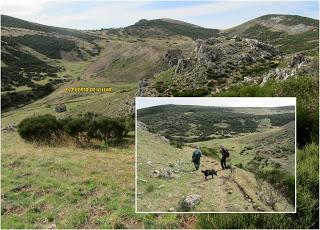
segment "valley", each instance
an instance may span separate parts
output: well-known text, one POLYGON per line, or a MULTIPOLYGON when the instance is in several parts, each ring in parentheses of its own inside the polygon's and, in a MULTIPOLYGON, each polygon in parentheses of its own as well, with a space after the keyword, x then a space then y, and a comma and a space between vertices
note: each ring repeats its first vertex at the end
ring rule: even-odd
POLYGON ((138 109, 137 114, 138 123, 137 134, 137 171, 138 195, 137 199, 138 211, 145 212, 173 212, 177 211, 214 212, 252 212, 293 211, 295 199, 295 132, 294 107, 275 107, 247 108, 181 105, 169 104, 138 109), (190 210, 185 210, 180 207, 185 197, 199 195, 202 200, 190 210), (204 156, 201 159, 200 171, 195 171, 191 159, 192 153, 198 145, 204 156), (226 163, 232 168, 228 170, 222 170, 220 164, 221 155, 219 151, 221 144, 229 151, 230 155, 226 163), (204 176, 201 170, 214 169, 218 174, 210 180, 204 180, 204 176), (270 206, 265 196, 268 191, 277 197, 277 206, 270 206))
MULTIPOLYGON (((261 88, 286 82, 290 83, 272 96, 294 96, 298 93, 311 95, 304 101, 298 101, 301 105, 299 113, 309 115, 300 119, 298 125, 310 123, 310 129, 301 129, 307 142, 316 124, 302 119, 313 119, 319 99, 313 97, 318 80, 319 20, 292 15, 266 15, 228 30, 210 29, 172 19, 141 20, 130 26, 119 28, 104 28, 97 30, 78 30, 43 25, 1 14, 1 57, 2 82, 1 87, 1 129, 1 228, 148 228, 207 228, 201 224, 209 220, 206 215, 178 214, 137 214, 134 208, 135 191, 134 178, 134 138, 131 133, 122 146, 107 146, 101 149, 83 148, 73 145, 48 146, 25 142, 18 134, 17 125, 26 118, 47 114, 60 118, 77 117, 88 113, 95 113, 109 117, 134 117, 134 96, 220 96, 236 87, 251 86, 261 88), (112 87, 112 93, 67 93, 64 89, 74 87, 112 87), (65 105, 66 111, 57 113, 56 106, 65 105)), ((201 121, 185 130, 162 129, 167 124, 158 122, 152 131, 138 130, 138 138, 149 144, 138 146, 140 157, 138 188, 138 211, 178 211, 181 199, 190 193, 201 193, 203 201, 197 206, 197 211, 225 211, 253 212, 260 211, 275 211, 253 190, 263 185, 258 183, 254 169, 270 170, 270 176, 278 176, 292 186, 292 166, 294 162, 292 151, 294 137, 286 135, 294 129, 293 123, 282 121, 287 109, 282 107, 281 111, 255 111, 254 121, 240 109, 236 111, 244 121, 238 119, 237 125, 248 122, 252 130, 245 130, 241 124, 237 130, 229 130, 232 117, 220 120, 210 127, 201 127, 201 121), (231 162, 237 173, 219 170, 218 177, 205 181, 202 173, 191 171, 190 154, 195 146, 199 145, 206 154, 203 158, 202 167, 220 169, 216 149, 223 142, 231 151, 231 162), (150 172, 167 167, 178 172, 173 180, 150 178, 150 172), (159 132, 162 137, 169 133, 172 140, 186 143, 181 150, 165 142, 152 132, 159 132), (172 192, 183 184, 187 186, 181 192, 172 192), (166 154, 169 160, 162 159, 161 154, 166 154), (274 144, 274 148, 268 148, 270 143, 274 144), (177 162, 177 154, 182 161, 177 162)), ((313 163, 318 161, 314 153, 318 146, 314 143, 309 147, 300 151, 300 190, 302 205, 301 218, 307 220, 296 225, 302 228, 314 225, 314 218, 305 213, 305 206, 312 211, 317 208, 313 191, 317 169, 313 163)), ((274 209, 278 211, 294 211, 293 205, 274 188, 272 179, 262 173, 265 188, 280 199, 274 209)), ((273 222, 265 219, 252 224, 251 219, 247 228, 273 222)), ((215 223, 210 228, 238 227, 230 223, 222 226, 215 223)), ((282 216, 292 222, 298 218, 290 214, 282 216)), ((188 118, 194 111, 184 111, 183 117, 188 118)), ((227 215, 225 219, 238 219, 227 215)))

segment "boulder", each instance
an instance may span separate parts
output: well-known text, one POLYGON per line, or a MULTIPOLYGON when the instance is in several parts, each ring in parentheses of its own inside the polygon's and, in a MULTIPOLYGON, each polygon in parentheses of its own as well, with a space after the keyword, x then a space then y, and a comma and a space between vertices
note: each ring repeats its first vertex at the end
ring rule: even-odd
POLYGON ((66 110, 66 105, 62 104, 57 105, 55 106, 55 110, 57 113, 61 113, 66 111, 67 109, 66 110))
POLYGON ((245 76, 243 82, 246 83, 250 83, 254 81, 254 79, 248 76, 246 78, 245 76))
POLYGON ((158 190, 159 189, 166 187, 162 184, 163 185, 158 186, 158 190))
POLYGON ((160 173, 159 177, 169 179, 174 178, 175 176, 172 169, 168 168, 164 169, 163 168, 160 172, 160 173))
POLYGON ((184 198, 180 204, 179 210, 182 211, 191 211, 194 207, 200 203, 201 199, 201 195, 195 194, 187 196, 185 199, 184 198))
POLYGON ((242 41, 241 37, 238 35, 236 35, 232 37, 233 40, 238 41, 242 41))

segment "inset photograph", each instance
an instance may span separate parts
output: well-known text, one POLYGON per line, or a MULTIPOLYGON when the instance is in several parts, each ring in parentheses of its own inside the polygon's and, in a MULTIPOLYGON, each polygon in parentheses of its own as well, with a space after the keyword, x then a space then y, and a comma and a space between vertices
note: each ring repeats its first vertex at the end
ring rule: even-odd
POLYGON ((273 212, 295 212, 296 208, 296 126, 295 111, 296 101, 295 97, 283 98, 276 98, 222 97, 218 98, 188 97, 136 97, 136 212, 168 212, 219 212, 223 213, 232 212, 268 213, 273 212))

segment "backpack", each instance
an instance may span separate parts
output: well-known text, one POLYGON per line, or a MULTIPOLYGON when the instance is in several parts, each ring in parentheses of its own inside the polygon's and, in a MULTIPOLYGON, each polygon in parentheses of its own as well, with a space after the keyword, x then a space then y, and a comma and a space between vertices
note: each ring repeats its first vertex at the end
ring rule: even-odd
POLYGON ((224 149, 225 156, 228 158, 230 155, 229 151, 226 149, 224 149))

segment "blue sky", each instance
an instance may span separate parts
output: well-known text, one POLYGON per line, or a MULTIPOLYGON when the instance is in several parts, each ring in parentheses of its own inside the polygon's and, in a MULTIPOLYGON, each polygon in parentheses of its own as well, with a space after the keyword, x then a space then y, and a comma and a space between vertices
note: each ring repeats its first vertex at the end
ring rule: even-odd
POLYGON ((2 0, 2 14, 6 14, 27 20, 48 25, 58 26, 79 29, 95 29, 115 27, 121 27, 130 25, 141 19, 171 18, 188 22, 210 28, 226 29, 240 24, 251 19, 267 14, 291 14, 304 16, 319 19, 319 5, 318 1, 250 1, 246 0, 242 1, 125 1, 105 1, 101 0, 91 1, 71 0, 67 1, 49 0, 2 0))
POLYGON ((136 97, 136 108, 139 109, 154 106, 167 104, 186 105, 196 105, 209 106, 232 107, 276 107, 281 106, 296 105, 296 98, 294 97, 243 97, 186 97, 136 97))

